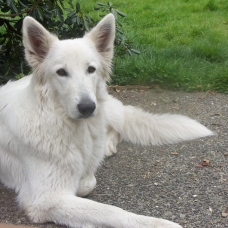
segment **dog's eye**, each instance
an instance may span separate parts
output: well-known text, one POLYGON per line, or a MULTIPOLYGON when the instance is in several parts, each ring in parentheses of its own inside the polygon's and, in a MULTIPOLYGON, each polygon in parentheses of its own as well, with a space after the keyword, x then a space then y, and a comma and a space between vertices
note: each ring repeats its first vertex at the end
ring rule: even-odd
POLYGON ((64 77, 68 76, 68 73, 62 68, 58 70, 56 71, 58 72, 56 72, 59 76, 64 77))
POLYGON ((96 68, 92 66, 89 66, 87 70, 89 74, 91 74, 95 72, 96 70, 96 68))

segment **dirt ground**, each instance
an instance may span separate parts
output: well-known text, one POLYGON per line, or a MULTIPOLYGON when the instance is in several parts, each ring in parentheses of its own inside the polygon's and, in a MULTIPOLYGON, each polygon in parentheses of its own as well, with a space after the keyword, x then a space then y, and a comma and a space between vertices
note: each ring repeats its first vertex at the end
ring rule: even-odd
MULTIPOLYGON (((118 147, 118 153, 110 158, 106 158, 97 173, 97 178, 98 186, 87 198, 100 202, 117 206, 129 211, 140 214, 162 218, 174 221, 187 228, 223 228, 228 227, 228 114, 228 95, 213 93, 214 92, 200 93, 192 93, 162 90, 158 88, 144 91, 131 89, 129 90, 117 88, 117 92, 112 91, 113 95, 117 97, 126 104, 136 105, 154 113, 166 113, 164 112, 183 114, 196 119, 216 133, 216 136, 172 145, 168 145, 157 147, 144 147, 132 145, 124 142, 120 143, 118 147)), ((16 196, 12 191, 0 184, 0 223, 9 223, 21 225, 29 225, 46 228, 62 227, 51 223, 43 224, 31 224, 24 212, 20 210, 15 200, 16 196)))

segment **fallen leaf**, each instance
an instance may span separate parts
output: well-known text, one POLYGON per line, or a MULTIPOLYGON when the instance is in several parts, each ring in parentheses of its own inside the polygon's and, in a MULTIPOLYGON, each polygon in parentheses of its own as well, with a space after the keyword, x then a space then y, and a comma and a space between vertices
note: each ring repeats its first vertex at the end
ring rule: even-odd
POLYGON ((180 149, 181 150, 186 146, 184 145, 182 145, 180 149))
POLYGON ((202 166, 208 166, 210 162, 208 159, 204 159, 201 163, 202 166))
POLYGON ((115 87, 115 91, 119 93, 120 91, 119 86, 117 84, 115 87))
POLYGON ((211 207, 209 207, 209 212, 212 214, 213 211, 211 207))
POLYGON ((215 116, 221 116, 221 114, 219 113, 215 113, 211 115, 212 117, 215 116))
POLYGON ((171 152, 172 155, 178 155, 178 152, 171 152))
POLYGON ((155 102, 151 102, 151 106, 152 105, 156 106, 158 104, 155 102))
POLYGON ((228 206, 222 213, 222 217, 227 217, 228 215, 228 206))

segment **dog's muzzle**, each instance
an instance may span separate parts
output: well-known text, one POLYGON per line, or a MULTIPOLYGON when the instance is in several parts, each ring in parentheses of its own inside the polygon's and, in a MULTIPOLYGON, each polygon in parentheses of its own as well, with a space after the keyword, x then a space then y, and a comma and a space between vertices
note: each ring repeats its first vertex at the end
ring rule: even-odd
POLYGON ((94 112, 96 108, 96 104, 93 101, 89 100, 83 100, 77 105, 78 108, 78 112, 79 110, 80 114, 82 114, 82 117, 87 118, 85 117, 90 117, 94 112))

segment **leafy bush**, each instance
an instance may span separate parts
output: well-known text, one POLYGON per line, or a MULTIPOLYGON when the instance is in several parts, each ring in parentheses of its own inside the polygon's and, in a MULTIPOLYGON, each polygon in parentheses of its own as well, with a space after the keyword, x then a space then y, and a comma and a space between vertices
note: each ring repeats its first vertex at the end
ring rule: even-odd
MULTIPOLYGON (((61 39, 80 37, 82 37, 85 32, 90 30, 98 21, 85 14, 81 8, 81 6, 78 2, 75 4, 70 0, 66 3, 60 0, 48 0, 44 1, 40 0, 0 0, 0 83, 3 83, 12 78, 17 78, 19 73, 21 72, 26 74, 29 70, 24 60, 23 54, 22 35, 21 31, 22 27, 22 23, 25 16, 31 16, 41 23, 46 28, 51 32, 56 34, 61 39)), ((122 54, 127 52, 131 55, 134 53, 138 53, 138 51, 131 48, 131 44, 127 40, 122 30, 121 18, 126 16, 125 14, 114 8, 113 4, 109 2, 106 4, 98 2, 94 9, 101 12, 100 17, 104 17, 107 13, 111 12, 115 16, 117 27, 116 25, 117 32, 115 44, 118 48, 117 53, 122 54)))

